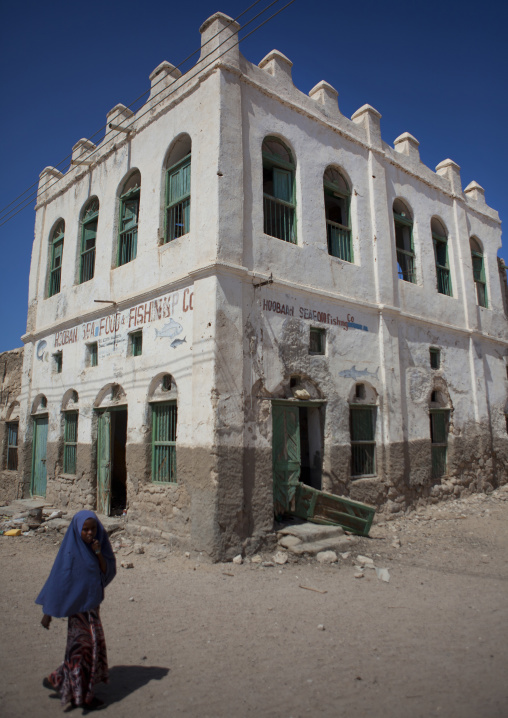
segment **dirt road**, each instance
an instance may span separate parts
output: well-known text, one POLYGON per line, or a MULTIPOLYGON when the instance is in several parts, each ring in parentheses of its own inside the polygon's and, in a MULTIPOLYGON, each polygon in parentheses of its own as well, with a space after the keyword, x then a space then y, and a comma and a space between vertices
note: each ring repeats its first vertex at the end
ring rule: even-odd
MULTIPOLYGON (((256 563, 209 565, 198 556, 159 558, 150 546, 144 555, 128 555, 135 568, 119 570, 102 607, 111 673, 110 686, 99 686, 96 694, 109 702, 103 714, 113 718, 210 717, 303 718, 308 716, 396 718, 438 716, 449 718, 507 718, 508 708, 508 492, 497 492, 497 497, 481 496, 428 508, 406 518, 373 526, 372 537, 353 545, 351 556, 329 566, 306 561, 265 568, 256 563), (354 578, 354 559, 358 553, 372 557, 378 567, 389 568, 390 583, 381 582, 369 568, 362 579, 354 578), (302 589, 301 585, 317 589, 324 593, 302 589)), ((0 537, 1 579, 0 711, 5 718, 60 716, 60 702, 41 686, 42 679, 61 662, 65 645, 66 621, 55 620, 49 633, 40 627, 41 610, 33 602, 50 569, 57 547, 51 537, 0 537)))

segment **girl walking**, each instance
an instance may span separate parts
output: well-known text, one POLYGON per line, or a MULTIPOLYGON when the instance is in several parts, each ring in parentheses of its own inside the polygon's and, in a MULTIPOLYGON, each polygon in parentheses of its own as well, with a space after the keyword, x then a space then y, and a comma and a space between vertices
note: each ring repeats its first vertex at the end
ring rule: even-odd
POLYGON ((104 597, 104 589, 114 577, 116 572, 116 560, 107 533, 95 514, 90 511, 80 511, 74 517, 65 535, 47 581, 35 602, 41 605, 44 613, 41 623, 44 628, 49 629, 52 617, 68 617, 68 635, 64 661, 56 670, 43 680, 43 686, 59 692, 63 707, 70 703, 91 710, 102 706, 103 702, 94 697, 94 687, 98 682, 108 682, 108 670, 105 639, 98 609, 104 597))

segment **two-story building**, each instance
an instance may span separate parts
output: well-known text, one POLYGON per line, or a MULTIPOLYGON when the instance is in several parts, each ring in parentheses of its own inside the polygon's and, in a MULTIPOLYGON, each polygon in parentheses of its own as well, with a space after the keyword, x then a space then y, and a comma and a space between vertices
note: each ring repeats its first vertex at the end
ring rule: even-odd
POLYGON ((255 66, 239 53, 236 22, 218 12, 201 26, 202 47, 199 62, 184 75, 165 61, 150 74, 151 96, 136 114, 117 104, 108 115, 108 129, 100 145, 82 139, 73 147, 72 164, 65 175, 48 166, 40 176, 30 280, 20 414, 20 450, 26 491, 70 508, 92 507, 104 513, 128 511, 128 528, 218 556, 237 554, 243 542, 270 530, 288 484, 295 481, 397 511, 420 499, 434 499, 506 483, 507 431, 506 424, 508 333, 497 256, 501 243, 500 220, 475 181, 463 190, 458 164, 446 159, 433 171, 420 162, 417 139, 405 132, 390 146, 381 139, 379 112, 365 104, 348 119, 339 111, 337 90, 322 80, 306 96, 292 84, 290 60, 275 50, 255 66))

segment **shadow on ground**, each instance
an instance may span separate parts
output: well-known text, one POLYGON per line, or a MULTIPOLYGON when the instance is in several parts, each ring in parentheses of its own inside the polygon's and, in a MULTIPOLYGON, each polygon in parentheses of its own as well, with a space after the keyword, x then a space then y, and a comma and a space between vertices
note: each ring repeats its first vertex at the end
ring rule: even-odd
POLYGON ((121 701, 129 695, 153 680, 161 680, 168 675, 169 669, 164 667, 131 665, 118 665, 110 668, 109 673, 110 680, 108 686, 103 686, 97 691, 98 697, 106 701, 108 705, 121 701))

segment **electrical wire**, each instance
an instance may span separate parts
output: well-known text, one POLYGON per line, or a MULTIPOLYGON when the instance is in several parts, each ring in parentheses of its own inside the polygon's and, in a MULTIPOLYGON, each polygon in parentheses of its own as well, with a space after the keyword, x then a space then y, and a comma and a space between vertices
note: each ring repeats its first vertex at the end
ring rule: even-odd
MULTIPOLYGON (((173 90, 166 94, 144 112, 133 118, 129 125, 124 126, 127 129, 185 85, 209 67, 226 53, 238 45, 241 41, 245 40, 254 33, 296 1, 291 0, 288 3, 267 18, 235 43, 226 49, 209 63, 187 78, 173 90)), ((49 179, 35 191, 21 201, 1 218, 1 215, 17 200, 14 200, 0 212, 0 228, 22 211, 37 197, 40 192, 49 190, 64 177, 57 177, 53 182, 49 179), (45 186, 50 182, 49 188, 45 186), (13 211, 19 207, 18 211, 13 211)), ((255 20, 263 14, 280 0, 274 0, 260 12, 248 21, 242 29, 244 29, 255 20)), ((240 31, 238 30, 222 42, 212 51, 203 57, 199 62, 203 62, 207 57, 215 54, 220 47, 240 31)), ((116 136, 102 143, 92 152, 87 154, 87 160, 106 146, 116 138, 116 136)), ((128 106, 131 107, 165 78, 161 78, 152 87, 137 98, 128 106)), ((223 28, 205 43, 203 47, 214 39, 236 20, 232 20, 227 27, 223 28)), ((238 16, 238 19, 262 0, 257 0, 238 16)), ((39 183, 34 183, 16 199, 19 199, 39 183)), ((179 67, 200 50, 200 47, 180 63, 179 67)), ((165 87, 153 96, 152 99, 165 92, 169 88, 165 87)), ((94 137, 108 127, 108 123, 90 137, 94 137)), ((58 163, 57 168, 73 155, 71 154, 58 163)), ((68 170, 79 169, 80 165, 72 166, 68 170)), ((68 172, 64 176, 68 178, 68 172)))
MULTIPOLYGON (((230 21, 226 27, 222 28, 215 34, 178 64, 174 69, 178 69, 225 30, 238 20, 262 0, 257 0, 253 3, 235 18, 230 21)), ((31 185, 23 192, 2 209, 0 211, 0 219, 4 219, 2 216, 11 205, 26 194, 30 190, 39 184, 36 182, 31 185)), ((149 89, 145 91, 128 105, 127 109, 132 107, 158 84, 163 81, 163 77, 149 89)), ((104 130, 108 128, 108 122, 87 139, 90 141, 104 130)), ((65 157, 53 167, 57 168, 65 163, 68 159, 72 158, 72 153, 65 157)), ((247 27, 257 16, 251 20, 244 26, 247 27)), ((268 6, 263 12, 271 6, 268 6)), ((23 202, 27 201, 26 198, 23 202)), ((20 203, 15 207, 18 207, 20 203)))

